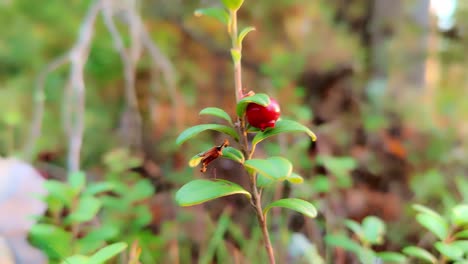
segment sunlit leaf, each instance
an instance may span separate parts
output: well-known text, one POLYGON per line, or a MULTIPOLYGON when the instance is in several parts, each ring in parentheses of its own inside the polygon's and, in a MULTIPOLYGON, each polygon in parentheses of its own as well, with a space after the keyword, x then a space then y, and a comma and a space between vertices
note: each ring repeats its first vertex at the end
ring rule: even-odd
POLYGON ((406 247, 401 251, 405 254, 411 257, 417 258, 421 260, 424 260, 430 263, 436 263, 437 261, 436 257, 426 250, 422 248, 414 246, 409 246, 407 247, 406 247))
POLYGON ((395 252, 381 252, 377 253, 377 257, 378 257, 386 263, 406 263, 407 259, 405 256, 399 253, 395 252))
POLYGON ((77 246, 80 252, 84 254, 88 254, 94 252, 103 246, 105 242, 116 237, 120 231, 117 226, 111 225, 104 225, 99 228, 93 229, 87 233, 84 237, 79 239, 77 242, 77 246))
MULTIPOLYGON (((91 259, 87 256, 79 254, 75 255, 68 257, 59 263, 62 264, 90 264, 89 259, 91 259)), ((100 263, 95 263, 98 264, 100 263)))
POLYGON ((374 216, 368 216, 366 217, 365 217, 362 223, 362 228, 364 236, 363 238, 368 242, 371 244, 379 244, 383 242, 383 236, 385 233, 385 228, 386 230, 385 224, 382 220, 374 216))
POLYGON ((447 244, 439 241, 435 243, 434 246, 438 251, 446 257, 451 260, 460 260, 464 253, 462 249, 461 249, 455 245, 451 244, 447 244))
POLYGON ((176 140, 176 144, 180 146, 182 144, 186 141, 202 132, 209 130, 214 130, 228 135, 232 137, 237 140, 239 139, 237 132, 231 127, 225 125, 215 124, 200 124, 202 125, 197 125, 189 128, 185 130, 180 134, 176 140))
POLYGON ((468 253, 468 240, 458 240, 451 242, 451 246, 452 245, 458 248, 463 251, 463 252, 466 256, 468 253))
POLYGON ((452 217, 451 215, 452 222, 458 226, 461 226, 468 225, 468 204, 460 204, 462 205, 458 205, 452 208, 452 217))
POLYGON ((290 161, 282 157, 271 157, 267 159, 251 159, 244 162, 245 166, 257 172, 263 176, 267 177, 274 181, 285 180, 292 172, 292 165, 290 161))
POLYGON ((285 179, 289 182, 295 184, 302 184, 304 181, 303 177, 302 177, 299 175, 293 172, 285 179))
POLYGON ((455 238, 462 239, 468 239, 468 230, 464 230, 462 231, 461 231, 455 234, 455 238))
POLYGON ((240 32, 240 33, 238 37, 238 45, 242 47, 243 40, 249 32, 256 30, 255 29, 255 28, 250 26, 245 28, 240 32))
POLYGON ((229 122, 229 124, 233 124, 232 120, 228 113, 226 112, 222 109, 214 107, 208 107, 203 109, 202 109, 199 114, 202 115, 210 115, 218 117, 223 119, 229 122))
POLYGON ((421 213, 429 214, 437 218, 441 218, 442 219, 441 215, 435 211, 428 207, 420 204, 413 204, 412 207, 415 210, 421 213))
POLYGON ((114 182, 108 181, 104 181, 106 182, 98 182, 90 184, 83 192, 83 195, 95 195, 100 193, 105 192, 111 191, 117 188, 116 184, 114 182))
POLYGON ((363 229, 362 229, 361 225, 357 222, 353 220, 347 219, 349 220, 345 220, 345 225, 354 232, 354 234, 358 236, 360 240, 361 239, 362 239, 364 235, 363 229))
POLYGON ((221 156, 224 158, 230 159, 242 164, 245 160, 245 158, 242 152, 239 150, 235 148, 231 147, 225 147, 222 151, 223 155, 221 156))
POLYGON ((71 173, 68 179, 68 180, 70 187, 74 189, 75 193, 79 193, 84 187, 86 183, 86 174, 80 171, 79 172, 75 172, 71 173))
POLYGON ((347 236, 342 234, 330 234, 325 236, 325 241, 328 245, 345 249, 346 250, 354 253, 359 254, 361 247, 357 242, 351 239, 347 236))
POLYGON ((89 221, 93 219, 97 214, 102 205, 101 201, 93 196, 82 196, 78 201, 78 205, 76 209, 67 216, 66 221, 70 223, 80 223, 89 221))
POLYGON ((445 220, 434 215, 430 214, 423 213, 418 215, 417 214, 416 219, 420 224, 426 228, 431 232, 437 236, 440 240, 444 240, 447 237, 448 233, 448 225, 445 221, 445 220))
POLYGON ((72 234, 57 226, 46 224, 34 224, 29 232, 30 238, 33 245, 40 249, 44 252, 50 257, 59 259, 72 254, 72 249, 70 246, 72 242, 72 234))
POLYGON ((312 140, 316 141, 316 137, 314 133, 309 129, 303 125, 295 121, 289 120, 278 120, 273 128, 267 128, 265 131, 257 133, 252 142, 252 145, 255 145, 267 138, 282 133, 290 133, 301 132, 305 133, 310 136, 312 140))
POLYGON ((228 25, 229 21, 229 14, 224 9, 215 7, 211 7, 207 8, 203 8, 195 10, 194 14, 196 15, 194 16, 202 16, 202 15, 211 17, 216 19, 225 25, 228 25))
POLYGON ((103 263, 108 260, 114 257, 120 253, 127 248, 127 244, 123 242, 119 242, 112 244, 105 247, 101 249, 94 254, 89 258, 89 263, 93 263, 98 264, 103 263))
POLYGON ((269 210, 273 207, 281 207, 290 209, 301 213, 309 217, 314 218, 317 216, 317 211, 315 207, 310 203, 307 201, 301 199, 293 198, 287 198, 283 199, 277 200, 271 203, 264 208, 263 213, 266 216, 269 210))
POLYGON ((239 9, 241 6, 244 0, 222 0, 222 2, 226 8, 234 11, 239 9))
POLYGON ((190 206, 203 203, 207 201, 226 196, 236 194, 244 194, 250 199, 251 196, 250 193, 238 185, 229 181, 220 179, 216 180, 203 180, 200 179, 189 182, 180 188, 176 193, 175 199, 177 203, 181 206, 190 206))
POLYGON ((270 99, 268 95, 263 93, 259 93, 254 95, 245 97, 240 100, 237 104, 236 108, 236 112, 238 116, 243 116, 246 110, 248 104, 253 103, 263 106, 266 106, 270 104, 270 99))
POLYGON ((65 205, 67 206, 71 206, 72 201, 75 194, 76 194, 70 186, 62 182, 55 180, 48 180, 44 183, 44 187, 48 190, 48 195, 57 199, 65 205))

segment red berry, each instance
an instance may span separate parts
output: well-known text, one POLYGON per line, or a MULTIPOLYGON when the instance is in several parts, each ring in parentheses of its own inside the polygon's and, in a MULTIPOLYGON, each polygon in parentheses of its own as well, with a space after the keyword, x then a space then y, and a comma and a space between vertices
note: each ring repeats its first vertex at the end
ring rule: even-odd
POLYGON ((276 122, 280 116, 280 108, 278 103, 274 99, 270 99, 270 104, 266 106, 262 106, 254 103, 250 103, 247 107, 246 112, 247 120, 251 126, 259 128, 263 131, 269 127, 274 127, 276 122))

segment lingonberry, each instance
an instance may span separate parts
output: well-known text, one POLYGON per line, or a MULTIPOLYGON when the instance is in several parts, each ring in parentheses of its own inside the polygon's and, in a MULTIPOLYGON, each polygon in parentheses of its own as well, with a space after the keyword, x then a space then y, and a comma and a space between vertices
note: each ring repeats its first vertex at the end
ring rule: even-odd
POLYGON ((247 107, 246 112, 247 120, 251 126, 259 128, 263 131, 269 127, 274 127, 276 122, 280 116, 280 108, 278 103, 274 99, 270 99, 270 104, 266 106, 262 106, 254 103, 250 103, 247 107))

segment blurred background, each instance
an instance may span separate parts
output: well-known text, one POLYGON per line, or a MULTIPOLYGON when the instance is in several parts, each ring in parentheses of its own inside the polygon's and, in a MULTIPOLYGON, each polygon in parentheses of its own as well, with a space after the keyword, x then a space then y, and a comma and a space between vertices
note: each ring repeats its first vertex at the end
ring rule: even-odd
MULTIPOLYGON (((175 144, 176 135, 191 125, 220 121, 197 113, 208 105, 223 108, 234 117, 235 99, 229 37, 223 25, 212 18, 192 15, 198 7, 221 6, 216 0, 51 0, 39 2, 24 0, 0 0, 0 153, 3 158, 0 173, 5 176, 4 193, 14 190, 21 183, 13 182, 19 173, 53 182, 46 187, 50 195, 37 210, 43 217, 22 230, 24 237, 33 229, 40 239, 33 244, 54 264, 73 254, 94 252, 106 243, 125 241, 132 246, 112 263, 125 263, 141 249, 140 263, 266 263, 259 230, 249 203, 242 197, 228 197, 199 206, 182 208, 175 205, 172 194, 183 184, 193 178, 224 178, 246 185, 241 169, 228 160, 216 160, 205 175, 186 165, 191 156, 222 142, 223 137, 215 133, 204 134, 178 148, 175 144), (99 202, 89 201, 95 213, 76 222, 70 218, 74 198, 52 191, 73 189, 73 174, 86 173, 86 183, 74 185, 97 196, 99 202), (33 166, 40 176, 28 170, 11 169, 15 166, 33 166), (112 188, 106 185, 118 184, 113 195, 105 195, 112 188)), ((288 211, 274 210, 270 223, 273 243, 279 263, 295 262, 291 234, 304 234, 305 244, 313 246, 315 263, 323 259, 330 263, 353 263, 358 260, 353 254, 328 245, 323 237, 336 231, 347 232, 343 224, 344 218, 359 221, 370 215, 379 217, 386 225, 385 240, 372 249, 379 251, 399 251, 406 245, 418 245, 431 251, 432 238, 420 234, 423 228, 415 223, 412 203, 425 204, 444 215, 457 203, 468 202, 468 99, 467 48, 468 2, 453 0, 304 0, 246 1, 239 13, 239 25, 257 28, 243 40, 243 83, 247 90, 267 93, 279 102, 283 116, 304 123, 318 135, 315 144, 304 135, 280 136, 258 148, 258 156, 282 155, 291 159, 295 168, 306 180, 302 185, 292 187, 285 183, 265 192, 266 198, 299 197, 313 202, 320 211, 318 219, 307 219, 288 211)), ((0 215, 15 223, 14 211, 0 211, 0 215)), ((13 256, 22 251, 9 244, 13 256)), ((0 203, 16 203, 3 199, 0 187, 0 203)), ((24 180, 25 186, 36 181, 24 180)))

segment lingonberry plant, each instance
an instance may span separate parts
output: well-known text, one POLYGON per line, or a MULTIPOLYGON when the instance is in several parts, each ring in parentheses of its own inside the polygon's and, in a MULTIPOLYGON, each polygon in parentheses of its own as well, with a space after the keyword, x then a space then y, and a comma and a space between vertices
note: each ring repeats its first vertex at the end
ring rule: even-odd
POLYGON ((262 190, 278 182, 287 181, 295 184, 303 182, 302 177, 293 172, 292 163, 285 157, 276 156, 265 159, 254 158, 256 146, 264 140, 280 133, 305 132, 312 140, 316 140, 315 134, 305 126, 295 121, 280 119, 280 108, 278 103, 266 94, 243 91, 241 71, 242 43, 247 34, 252 31, 254 27, 247 27, 238 32, 237 19, 237 13, 244 0, 222 0, 223 8, 214 7, 196 10, 195 14, 213 17, 225 24, 232 41, 231 54, 234 66, 234 85, 237 104, 236 109, 236 122, 232 120, 230 115, 222 109, 214 107, 204 108, 199 114, 216 116, 226 121, 227 125, 217 124, 202 124, 191 127, 182 132, 176 140, 176 144, 180 145, 203 131, 214 130, 225 134, 233 139, 239 148, 231 147, 228 140, 221 144, 194 156, 189 162, 190 167, 195 167, 202 163, 201 172, 205 172, 210 162, 219 157, 230 159, 243 165, 249 178, 250 186, 249 190, 227 180, 217 179, 207 180, 199 179, 188 182, 178 190, 175 197, 178 204, 182 206, 189 206, 199 204, 221 197, 236 194, 243 194, 250 200, 262 232, 264 242, 270 263, 275 263, 274 251, 270 241, 266 219, 268 211, 273 207, 280 207, 292 209, 311 217, 315 217, 317 213, 315 207, 310 203, 304 200, 293 198, 287 198, 274 201, 264 206, 262 200, 262 190), (249 143, 248 133, 256 133, 249 143))

